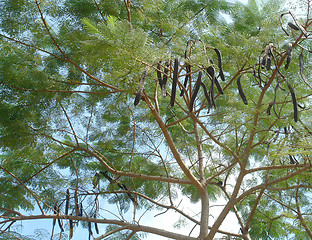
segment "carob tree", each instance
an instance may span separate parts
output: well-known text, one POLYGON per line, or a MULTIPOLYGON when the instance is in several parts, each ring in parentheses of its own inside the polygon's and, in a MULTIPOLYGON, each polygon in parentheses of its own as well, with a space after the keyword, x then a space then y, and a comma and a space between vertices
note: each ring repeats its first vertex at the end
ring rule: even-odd
POLYGON ((205 1, 90 1, 86 0, 42 1, 22 1, 8 0, 0 3, 0 37, 1 128, 0 197, 1 234, 6 238, 23 238, 15 227, 20 221, 51 219, 52 225, 51 238, 73 238, 77 228, 84 228, 89 239, 141 239, 153 234, 173 239, 213 239, 218 236, 231 239, 281 239, 291 236, 297 239, 312 238, 310 219, 311 157, 312 124, 310 120, 311 110, 310 24, 310 1, 307 1, 307 18, 297 19, 295 12, 282 13, 278 19, 279 4, 271 1, 259 7, 255 1, 248 1, 248 5, 237 3, 232 6, 221 0, 205 1), (178 216, 176 227, 181 227, 179 231, 168 226, 172 216, 178 216), (220 18, 220 11, 229 13, 233 21, 227 22, 220 18), (146 218, 147 211, 153 213, 146 218), (233 228, 222 228, 229 224, 233 228))

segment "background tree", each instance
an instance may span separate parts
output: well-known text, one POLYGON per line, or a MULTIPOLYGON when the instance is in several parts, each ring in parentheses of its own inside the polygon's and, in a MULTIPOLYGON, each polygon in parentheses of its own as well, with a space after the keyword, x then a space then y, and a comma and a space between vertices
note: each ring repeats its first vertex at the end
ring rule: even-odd
POLYGON ((304 3, 305 16, 300 18, 278 1, 260 3, 250 0, 247 5, 216 0, 138 1, 84 0, 44 1, 8 0, 0 3, 1 69, 0 75, 1 87, 1 166, 0 198, 1 228, 3 239, 18 239, 22 237, 14 228, 17 221, 53 219, 50 239, 72 238, 79 223, 94 239, 143 239, 149 233, 174 239, 213 239, 217 233, 233 239, 282 239, 290 236, 296 239, 312 238, 310 201, 311 177, 311 88, 309 67, 311 48, 308 31, 311 23, 309 0, 304 3), (182 217, 179 226, 192 225, 194 230, 185 235, 166 229, 155 228, 151 222, 141 222, 141 212, 158 209, 164 214, 174 212, 182 217), (200 205, 199 213, 194 216, 180 207, 181 195, 200 205), (223 231, 220 226, 231 212, 235 214, 239 227, 236 232, 223 231), (211 210, 211 203, 226 199, 220 215, 211 210), (42 214, 29 214, 37 208, 42 214), (110 204, 116 206, 116 211, 112 212, 110 204))

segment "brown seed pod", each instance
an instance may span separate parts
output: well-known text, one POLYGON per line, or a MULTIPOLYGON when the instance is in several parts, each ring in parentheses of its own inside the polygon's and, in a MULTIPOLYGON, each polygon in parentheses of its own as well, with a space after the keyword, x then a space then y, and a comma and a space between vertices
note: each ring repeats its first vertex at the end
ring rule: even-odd
POLYGON ((266 83, 261 77, 261 67, 262 69, 261 62, 261 58, 259 55, 259 61, 257 71, 257 76, 256 76, 259 80, 259 85, 262 90, 263 88, 262 84, 266 85, 266 83))
POLYGON ((285 33, 288 37, 289 35, 289 33, 284 29, 282 19, 282 17, 286 14, 284 13, 280 15, 279 18, 280 24, 282 29, 285 33))
POLYGON ((92 180, 93 185, 93 189, 94 189, 98 186, 100 179, 100 175, 97 171, 94 177, 93 178, 93 182, 92 180))
POLYGON ((214 82, 220 94, 223 94, 223 90, 218 81, 215 77, 214 80, 214 82))
POLYGON ((105 178, 111 182, 114 180, 107 174, 107 170, 104 171, 106 172, 100 171, 100 172, 105 178))
POLYGON ((294 30, 299 31, 300 30, 297 26, 290 22, 288 22, 288 26, 294 30))
MULTIPOLYGON (((64 231, 62 224, 61 219, 58 218, 58 224, 61 231, 61 232, 65 232, 64 231)), ((58 209, 59 211, 59 206, 58 209)), ((59 215, 59 212, 58 213, 59 215)))
POLYGON ((273 105, 273 103, 270 103, 267 109, 267 114, 270 115, 271 113, 271 109, 273 105))
POLYGON ((271 62, 272 54, 271 49, 273 46, 273 44, 271 43, 269 44, 265 47, 264 54, 261 64, 261 68, 263 69, 266 68, 266 70, 270 70, 271 68, 271 62))
POLYGON ((248 105, 248 102, 241 86, 241 81, 240 83, 241 77, 240 75, 237 80, 238 91, 239 91, 240 96, 242 99, 245 105, 248 105))
MULTIPOLYGON (((57 215, 59 215, 60 211, 60 209, 57 203, 55 203, 54 208, 54 213, 57 215)), ((64 230, 62 226, 61 220, 59 218, 57 219, 59 227, 61 230, 62 233, 64 230)), ((55 224, 55 218, 53 221, 53 227, 55 224)))
POLYGON ((141 92, 137 92, 134 103, 134 106, 137 106, 141 98, 141 94, 143 94, 141 92))
POLYGON ((164 73, 162 81, 162 94, 165 98, 167 95, 166 86, 168 77, 169 69, 169 64, 167 60, 165 63, 164 73))
POLYGON ((201 69, 198 73, 198 77, 196 82, 195 85, 190 101, 190 103, 189 110, 192 111, 193 109, 194 102, 198 93, 199 89, 201 85, 202 72, 201 69))
POLYGON ((159 82, 160 89, 162 90, 163 80, 162 81, 161 66, 161 62, 160 60, 157 64, 157 70, 156 70, 158 82, 159 82))
POLYGON ((135 199, 131 194, 130 192, 129 194, 129 190, 125 184, 123 184, 117 183, 120 188, 126 190, 124 191, 128 191, 127 194, 131 201, 136 205, 137 205, 137 203, 135 199))
POLYGON ((303 54, 301 51, 301 54, 299 56, 299 62, 300 74, 305 83, 311 88, 312 88, 311 84, 308 82, 305 76, 303 69, 303 54))
POLYGON ((220 94, 223 94, 223 92, 222 88, 219 83, 217 79, 215 74, 215 70, 214 67, 210 66, 207 69, 206 67, 206 71, 212 80, 215 84, 220 94))
MULTIPOLYGON (((95 222, 94 221, 94 225, 96 233, 99 234, 98 224, 95 222)), ((96 213, 94 213, 94 217, 96 220, 96 213)))
POLYGON ((271 68, 271 59, 272 58, 268 57, 266 63, 266 70, 270 70, 271 68))
POLYGON ((204 94, 205 95, 207 102, 208 100, 208 105, 210 103, 211 105, 211 102, 209 94, 207 90, 207 89, 206 85, 202 82, 201 83, 202 88, 203 86, 204 94))
POLYGON ((292 55, 292 44, 290 43, 288 43, 287 57, 285 67, 286 71, 287 70, 291 61, 292 55))
POLYGON ((81 202, 79 205, 79 212, 78 216, 82 216, 83 214, 83 206, 81 202))
POLYGON ((79 209, 78 198, 77 191, 74 196, 75 204, 75 213, 77 217, 79 214, 79 209))
POLYGON ((179 60, 177 57, 174 62, 174 66, 172 82, 171 98, 170 103, 171 107, 175 106, 174 105, 175 100, 176 90, 178 79, 179 62, 179 60))
MULTIPOLYGON (((183 86, 186 88, 188 81, 190 77, 191 69, 191 65, 187 63, 186 64, 186 73, 184 81, 183 86)), ((182 89, 180 95, 182 97, 184 93, 184 89, 182 89)))
POLYGON ((291 94, 293 104, 294 112, 294 121, 297 122, 298 120, 298 109, 297 102, 294 90, 289 83, 288 85, 287 83, 288 87, 288 88, 291 94))
POLYGON ((64 232, 64 230, 62 226, 61 220, 59 218, 58 220, 58 224, 61 231, 62 232, 64 232))
POLYGON ((209 93, 208 93, 206 85, 202 82, 201 83, 202 88, 203 86, 204 94, 208 103, 208 112, 209 112, 212 106, 212 105, 209 93))
POLYGON ((307 32, 300 23, 295 16, 290 10, 289 13, 292 17, 296 24, 296 25, 300 30, 305 37, 308 38, 308 34, 307 32))
MULTIPOLYGON (((55 203, 54 206, 53 211, 54 209, 53 214, 57 214, 57 203, 55 203)), ((52 225, 54 230, 54 228, 56 223, 56 219, 54 217, 53 219, 53 224, 52 225)))
POLYGON ((69 189, 67 189, 66 194, 65 210, 65 215, 68 215, 69 203, 70 194, 69 189))
POLYGON ((222 59, 221 52, 216 48, 214 48, 214 50, 216 53, 218 57, 218 61, 219 75, 220 76, 222 81, 226 81, 225 80, 222 64, 222 59))
POLYGON ((92 235, 93 235, 91 227, 91 222, 88 222, 88 228, 89 234, 89 238, 90 240, 92 235))
POLYGON ((73 220, 69 219, 69 238, 70 240, 73 236, 73 231, 74 227, 73 220))
POLYGON ((293 156, 289 154, 290 162, 290 164, 299 164, 298 160, 293 156))
POLYGON ((146 68, 142 73, 140 80, 140 84, 139 89, 136 95, 134 103, 134 106, 138 105, 139 102, 141 98, 141 96, 143 92, 144 87, 146 78, 147 76, 148 68, 146 68))
POLYGON ((208 66, 210 67, 206 68, 206 72, 208 73, 212 80, 214 80, 215 76, 215 70, 213 66, 208 66))
POLYGON ((211 85, 209 91, 209 93, 211 101, 211 108, 213 106, 216 110, 216 105, 214 99, 214 81, 211 81, 211 85))
POLYGON ((158 81, 160 86, 162 86, 162 82, 161 67, 161 62, 160 60, 157 64, 157 71, 156 69, 158 81))

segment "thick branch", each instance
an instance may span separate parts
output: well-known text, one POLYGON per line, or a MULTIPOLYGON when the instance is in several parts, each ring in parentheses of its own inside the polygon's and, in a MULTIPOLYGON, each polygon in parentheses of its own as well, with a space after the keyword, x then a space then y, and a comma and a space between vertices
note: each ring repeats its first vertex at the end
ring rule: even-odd
POLYGON ((165 124, 162 120, 160 116, 150 101, 146 96, 145 100, 160 128, 163 133, 165 138, 172 153, 175 158, 181 169, 198 190, 199 190, 200 194, 204 191, 202 185, 195 176, 194 176, 181 157, 180 154, 177 149, 165 124))
POLYGON ((116 220, 102 219, 83 217, 67 215, 68 216, 62 215, 32 215, 30 216, 20 216, 15 218, 11 217, 9 219, 13 221, 29 220, 40 219, 65 219, 89 222, 108 224, 112 224, 121 226, 136 232, 142 231, 143 232, 150 233, 169 238, 173 239, 182 240, 197 240, 197 238, 191 237, 176 233, 171 232, 156 228, 142 225, 132 224, 127 222, 116 220))

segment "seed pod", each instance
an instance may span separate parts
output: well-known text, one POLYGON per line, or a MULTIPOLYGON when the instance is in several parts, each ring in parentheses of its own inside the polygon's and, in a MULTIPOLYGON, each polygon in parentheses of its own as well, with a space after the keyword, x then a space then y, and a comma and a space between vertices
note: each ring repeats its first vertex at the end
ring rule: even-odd
POLYGON ((209 106, 211 104, 211 100, 208 92, 207 89, 206 85, 202 82, 201 83, 202 88, 203 87, 205 98, 206 96, 206 101, 207 99, 209 106))
POLYGON ((143 94, 141 92, 137 92, 134 103, 134 106, 137 106, 141 98, 141 94, 143 94))
POLYGON ((127 192, 127 194, 130 199, 133 203, 135 205, 137 205, 137 201, 136 200, 131 194, 132 193, 127 192))
POLYGON ((272 58, 268 57, 266 63, 266 70, 270 70, 271 68, 271 59, 272 58))
POLYGON ((214 82, 220 94, 223 94, 223 90, 218 81, 217 78, 214 78, 214 82))
MULTIPOLYGON (((126 191, 130 191, 129 190, 125 184, 119 183, 117 181, 117 185, 120 186, 118 187, 126 191)), ((131 193, 128 192, 126 193, 132 202, 136 205, 137 203, 135 199, 131 194, 131 193)))
MULTIPOLYGON (((54 213, 57 215, 59 215, 60 211, 59 207, 57 203, 55 203, 54 208, 54 213)), ((61 220, 59 218, 57 219, 58 223, 58 224, 61 230, 62 233, 64 230, 62 226, 61 220)), ((55 224, 55 218, 53 221, 53 227, 55 224)))
POLYGON ((68 188, 66 192, 66 196, 65 211, 65 215, 68 215, 69 204, 69 200, 70 196, 69 190, 68 188))
MULTIPOLYGON (((186 73, 184 81, 183 86, 186 88, 188 81, 190 77, 191 69, 191 65, 187 63, 186 64, 186 73)), ((182 89, 180 95, 182 97, 184 93, 184 89, 182 89)))
POLYGON ((222 59, 221 52, 216 48, 214 48, 214 50, 216 53, 218 57, 218 61, 219 75, 220 76, 222 81, 225 81, 225 79, 222 66, 222 59))
POLYGON ((291 94, 292 98, 293 105, 294 111, 294 121, 297 122, 298 120, 298 111, 297 102, 294 90, 293 89, 290 84, 288 84, 288 88, 291 94))
POLYGON ((299 163, 296 159, 296 158, 289 154, 290 162, 290 164, 298 164, 299 163))
POLYGON ((57 203, 55 203, 53 209, 54 210, 53 213, 57 215, 59 214, 59 211, 57 203))
POLYGON ((302 104, 297 103, 298 107, 302 109, 305 109, 307 107, 305 106, 300 105, 302 104))
POLYGON ((212 105, 209 93, 208 92, 206 86, 202 81, 201 84, 202 88, 203 86, 204 94, 208 103, 208 114, 210 110, 210 109, 212 106, 212 105))
POLYGON ((100 178, 100 176, 98 172, 97 172, 93 178, 92 185, 93 183, 93 189, 94 189, 98 186, 100 178))
POLYGON ((64 232, 64 230, 62 226, 61 220, 59 218, 58 220, 58 224, 61 231, 62 232, 64 232))
POLYGON ((172 79, 173 82, 172 83, 171 97, 170 104, 172 108, 174 105, 175 100, 176 90, 178 79, 179 62, 179 60, 177 57, 174 62, 173 78, 172 79))
POLYGON ((104 171, 106 172, 100 171, 100 172, 103 176, 111 182, 114 180, 107 174, 107 170, 104 171))
POLYGON ((75 213, 77 217, 79 214, 79 208, 78 199, 78 195, 76 191, 74 196, 75 204, 75 213))
POLYGON ((258 77, 256 72, 255 65, 253 67, 253 76, 254 78, 257 82, 258 83, 260 84, 258 80, 258 77))
POLYGON ((217 79, 215 74, 215 70, 214 67, 210 66, 207 69, 206 67, 206 71, 211 78, 212 80, 215 84, 220 94, 223 94, 223 91, 217 79))
MULTIPOLYGON (((61 220, 58 218, 57 221, 58 219, 58 224, 61 231, 62 232, 64 232, 64 230, 62 226, 61 220)), ((59 206, 58 208, 58 216, 59 214, 59 206)))
POLYGON ((312 88, 312 87, 308 81, 307 80, 304 73, 303 68, 303 55, 301 51, 301 54, 299 56, 299 62, 300 74, 305 83, 311 88, 312 88))
POLYGON ((297 26, 290 22, 288 22, 288 26, 294 30, 298 31, 299 30, 300 30, 297 26))
POLYGON ((242 99, 245 105, 248 105, 248 102, 243 91, 243 88, 242 90, 240 79, 241 81, 241 76, 239 76, 237 80, 238 91, 239 91, 240 96, 242 99))
POLYGON ((92 235, 93 235, 91 227, 91 222, 88 222, 88 226, 89 236, 89 240, 90 240, 92 235))
POLYGON ((285 67, 286 71, 287 70, 291 61, 292 55, 292 44, 290 43, 288 43, 287 57, 285 67))
POLYGON ((261 62, 261 68, 264 69, 266 65, 266 57, 263 57, 263 58, 261 62))
POLYGON ((305 37, 308 38, 308 34, 307 32, 300 23, 295 16, 290 10, 289 13, 291 15, 297 26, 305 37))
POLYGON ((146 68, 143 72, 140 79, 140 85, 137 93, 135 98, 134 105, 134 106, 138 105, 139 102, 141 98, 141 96, 143 92, 144 87, 146 78, 147 76, 148 68, 146 68))
POLYGON ((165 98, 167 95, 166 86, 168 77, 169 69, 169 64, 167 60, 165 64, 163 79, 162 80, 162 94, 165 98))
POLYGON ((267 109, 267 114, 270 115, 272 106, 273 106, 273 103, 269 104, 269 105, 267 109))
POLYGON ((214 81, 211 81, 211 85, 209 91, 209 93, 211 101, 211 108, 213 106, 216 110, 216 105, 214 99, 214 81))
MULTIPOLYGON (((99 231, 97 222, 94 222, 94 225, 96 233, 99 234, 99 231)), ((96 220, 96 213, 94 213, 94 217, 96 220)))
POLYGON ((79 205, 79 212, 78 216, 82 216, 83 214, 83 206, 81 202, 79 205))
POLYGON ((269 47, 269 51, 270 57, 272 57, 274 61, 275 66, 278 72, 281 76, 283 78, 285 78, 283 74, 280 72, 279 67, 276 60, 275 56, 273 54, 273 44, 271 43, 267 46, 269 47))
POLYGON ((212 80, 214 80, 215 76, 215 71, 214 67, 210 66, 207 68, 206 69, 207 74, 208 73, 212 80))
POLYGON ((271 49, 273 46, 273 44, 271 43, 269 44, 265 47, 264 54, 261 64, 261 68, 263 69, 266 68, 266 70, 270 70, 271 68, 271 58, 272 56, 271 49))
POLYGON ((261 89, 263 88, 262 84, 264 83, 265 86, 266 84, 266 83, 261 77, 261 66, 262 68, 261 63, 261 58, 259 55, 259 60, 257 72, 257 77, 259 80, 259 85, 261 89))
POLYGON ((284 13, 280 15, 279 18, 280 24, 282 29, 285 33, 288 37, 289 36, 288 32, 284 29, 282 19, 283 15, 285 15, 285 13, 284 13))
POLYGON ((73 236, 73 231, 74 227, 73 222, 70 218, 69 220, 69 238, 70 240, 73 236))
POLYGON ((123 186, 123 184, 122 184, 118 182, 117 181, 117 185, 120 189, 124 189, 123 186))
POLYGON ((160 87, 162 88, 162 82, 161 67, 161 61, 159 61, 157 65, 157 69, 156 73, 157 71, 157 76, 160 87))
POLYGON ((195 85, 190 101, 190 103, 189 110, 192 111, 193 109, 194 102, 198 93, 199 89, 201 85, 202 72, 201 69, 198 73, 198 77, 196 82, 195 85))
MULTIPOLYGON (((54 209, 53 214, 57 214, 57 205, 55 202, 54 206, 53 211, 54 209)), ((54 217, 53 219, 53 230, 54 228, 56 223, 56 219, 54 217)))

